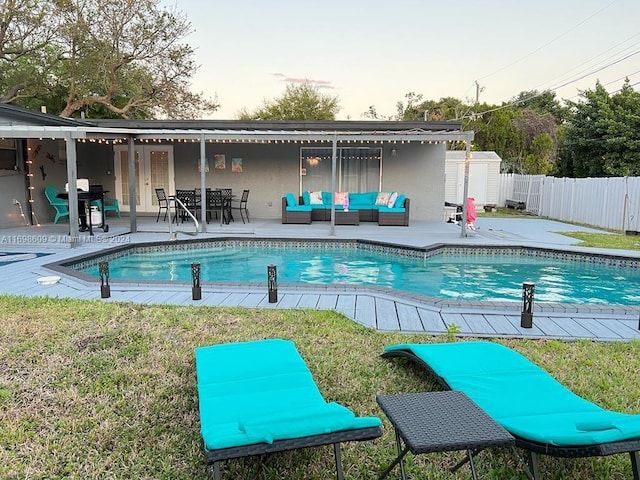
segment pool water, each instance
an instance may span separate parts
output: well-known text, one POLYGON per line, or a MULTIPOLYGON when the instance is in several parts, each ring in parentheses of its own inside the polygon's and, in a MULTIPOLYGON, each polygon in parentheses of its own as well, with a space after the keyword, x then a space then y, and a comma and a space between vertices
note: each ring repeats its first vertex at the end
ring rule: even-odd
MULTIPOLYGON (((640 301, 640 269, 526 256, 462 254, 458 255, 440 254, 425 258, 418 258, 384 254, 352 248, 336 249, 319 249, 249 246, 217 247, 203 249, 159 251, 151 253, 133 253, 109 261, 110 280, 184 282, 191 282, 191 262, 201 262, 201 282, 267 283, 267 265, 277 265, 277 280, 279 284, 291 283, 353 285, 370 285, 440 298, 479 301, 522 301, 522 282, 530 281, 535 283, 535 301, 571 304, 604 304, 637 305, 640 301)), ((94 265, 80 271, 98 277, 98 267, 94 265)))

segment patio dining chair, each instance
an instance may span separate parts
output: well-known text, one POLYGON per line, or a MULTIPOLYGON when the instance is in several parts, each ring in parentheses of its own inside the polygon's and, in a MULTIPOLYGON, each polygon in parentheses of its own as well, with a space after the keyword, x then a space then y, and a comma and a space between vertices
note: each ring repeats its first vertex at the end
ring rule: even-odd
POLYGON ((207 190, 206 193, 207 204, 205 217, 207 222, 212 219, 212 215, 214 212, 217 219, 218 217, 219 213, 224 224, 229 224, 228 204, 228 200, 224 198, 223 193, 219 188, 215 190, 207 190))
POLYGON ((161 212, 164 210, 164 217, 163 221, 166 221, 169 208, 169 203, 168 198, 164 189, 165 188, 156 188, 155 190, 159 209, 156 222, 157 221, 158 223, 161 212))
POLYGON ((249 219, 249 215, 247 207, 247 203, 249 194, 249 189, 244 189, 240 200, 232 200, 230 209, 232 213, 235 209, 240 213, 243 223, 245 223, 245 215, 246 217, 246 222, 250 223, 249 219))
MULTIPOLYGON (((195 189, 192 190, 176 189, 176 197, 193 216, 197 218, 198 212, 200 207, 196 193, 195 189)), ((180 205, 176 204, 176 214, 180 214, 179 215, 183 223, 186 217, 187 217, 187 213, 180 205)))

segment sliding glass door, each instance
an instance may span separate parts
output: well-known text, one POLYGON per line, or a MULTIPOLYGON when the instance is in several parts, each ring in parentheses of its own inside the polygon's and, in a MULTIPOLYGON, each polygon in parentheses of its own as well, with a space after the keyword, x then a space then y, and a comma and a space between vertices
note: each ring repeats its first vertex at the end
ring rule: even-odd
MULTIPOLYGON (((337 184, 336 191, 363 192, 380 190, 381 186, 382 156, 382 148, 355 147, 353 148, 338 148, 336 169, 337 177, 337 184)), ((302 147, 300 152, 301 178, 302 191, 331 191, 332 185, 332 148, 302 147)))

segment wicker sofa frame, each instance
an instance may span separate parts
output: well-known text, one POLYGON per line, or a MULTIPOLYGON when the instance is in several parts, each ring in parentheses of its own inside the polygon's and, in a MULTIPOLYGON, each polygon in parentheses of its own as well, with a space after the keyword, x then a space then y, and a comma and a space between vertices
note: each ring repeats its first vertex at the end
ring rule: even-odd
POLYGON ((310 224, 312 221, 312 211, 291 211, 287 210, 287 205, 286 198, 282 196, 282 224, 310 224))

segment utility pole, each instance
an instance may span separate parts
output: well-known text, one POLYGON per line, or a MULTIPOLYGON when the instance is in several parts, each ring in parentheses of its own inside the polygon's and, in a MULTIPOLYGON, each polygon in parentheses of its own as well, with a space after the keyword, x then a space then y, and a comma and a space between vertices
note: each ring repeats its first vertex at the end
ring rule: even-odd
POLYGON ((476 108, 479 103, 479 97, 481 92, 484 91, 485 87, 481 87, 477 80, 474 82, 476 86, 476 97, 475 104, 476 108))
POLYGON ((477 109, 479 102, 480 92, 484 91, 485 87, 481 87, 477 80, 473 83, 475 83, 476 89, 476 97, 474 107, 474 111, 472 117, 473 120, 475 120, 477 116, 477 109))

